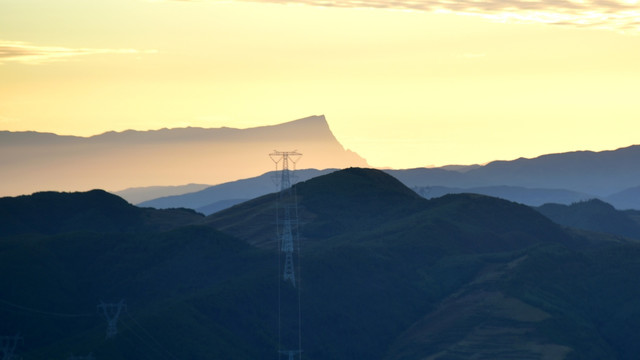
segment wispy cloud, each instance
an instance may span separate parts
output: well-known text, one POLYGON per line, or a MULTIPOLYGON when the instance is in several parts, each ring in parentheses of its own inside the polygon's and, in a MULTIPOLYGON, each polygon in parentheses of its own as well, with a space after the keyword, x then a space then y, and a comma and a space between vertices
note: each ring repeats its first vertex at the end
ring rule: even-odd
POLYGON ((43 46, 17 41, 8 41, 0 40, 0 64, 7 62, 15 62, 27 64, 40 64, 48 62, 63 60, 79 56, 101 54, 146 54, 155 53, 158 51, 152 50, 122 49, 107 49, 85 48, 71 48, 56 46, 43 46))
MULTIPOLYGON (((313 6, 355 8, 377 8, 435 12, 445 12, 479 16, 502 22, 521 22, 566 25, 581 27, 602 28, 635 33, 640 33, 640 0, 235 0, 265 3, 294 4, 304 4, 313 6)), ((185 2, 220 1, 224 0, 168 0, 185 2)))

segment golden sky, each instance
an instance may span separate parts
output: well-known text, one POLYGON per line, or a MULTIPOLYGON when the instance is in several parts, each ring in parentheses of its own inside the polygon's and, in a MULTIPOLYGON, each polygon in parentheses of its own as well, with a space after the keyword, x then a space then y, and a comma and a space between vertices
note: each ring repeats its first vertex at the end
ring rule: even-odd
POLYGON ((514 0, 301 0, 225 1, 77 0, 0 0, 0 130, 20 131, 29 130, 86 136, 116 130, 195 126, 242 128, 275 124, 317 114, 325 114, 335 136, 346 147, 365 157, 372 166, 402 168, 452 164, 469 164, 575 150, 606 150, 640 143, 640 3, 636 0, 558 0, 548 1, 514 0))

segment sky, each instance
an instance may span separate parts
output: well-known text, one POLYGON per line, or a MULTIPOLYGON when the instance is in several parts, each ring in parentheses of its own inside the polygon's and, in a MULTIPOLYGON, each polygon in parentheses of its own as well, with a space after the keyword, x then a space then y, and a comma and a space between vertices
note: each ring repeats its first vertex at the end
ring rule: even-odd
POLYGON ((366 158, 371 166, 399 168, 481 163, 576 150, 608 150, 640 143, 640 2, 636 0, 301 0, 225 0, 0 0, 0 130, 51 132, 66 135, 90 136, 108 131, 141 130, 192 126, 244 128, 276 124, 323 113, 336 137, 344 146, 366 158))

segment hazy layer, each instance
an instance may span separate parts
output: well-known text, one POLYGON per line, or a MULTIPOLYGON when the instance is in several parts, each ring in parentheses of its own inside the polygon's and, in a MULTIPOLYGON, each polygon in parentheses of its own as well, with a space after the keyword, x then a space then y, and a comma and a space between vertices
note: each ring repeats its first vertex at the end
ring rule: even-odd
POLYGON ((99 188, 110 190, 121 190, 129 187, 159 185, 178 185, 191 183, 214 184, 255 176, 276 169, 268 155, 275 150, 284 151, 299 150, 303 155, 296 166, 303 168, 341 168, 351 166, 367 166, 366 161, 354 153, 344 149, 331 133, 324 116, 315 116, 275 126, 239 130, 230 128, 214 129, 182 128, 143 132, 131 131, 119 133, 107 133, 89 138, 56 136, 52 134, 0 132, 0 166, 2 173, 0 180, 0 195, 16 195, 46 190, 75 191, 99 188))

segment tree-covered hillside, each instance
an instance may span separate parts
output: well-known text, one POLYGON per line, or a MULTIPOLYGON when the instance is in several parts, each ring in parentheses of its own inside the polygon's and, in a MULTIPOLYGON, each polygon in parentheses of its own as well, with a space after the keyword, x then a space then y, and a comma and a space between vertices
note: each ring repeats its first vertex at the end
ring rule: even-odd
MULTIPOLYGON (((640 245, 632 241, 567 231, 530 207, 485 196, 466 194, 450 195, 430 200, 423 199, 393 178, 375 169, 346 169, 295 185, 301 228, 301 269, 302 359, 316 360, 329 359, 633 359, 639 350, 636 335, 640 330, 639 288, 632 285, 640 274, 640 245)), ((275 239, 275 194, 263 196, 205 218, 182 210, 140 209, 93 192, 80 202, 81 194, 48 194, 45 200, 27 196, 19 201, 30 203, 28 212, 12 198, 0 199, 3 226, 13 230, 0 232, 0 284, 4 290, 0 296, 0 335, 21 335, 16 354, 25 359, 62 359, 91 352, 96 359, 278 359, 278 254, 275 239), (107 324, 97 307, 100 302, 117 304, 123 298, 128 306, 119 318, 117 336, 105 339, 107 324), (57 222, 44 217, 55 210, 57 222)))

